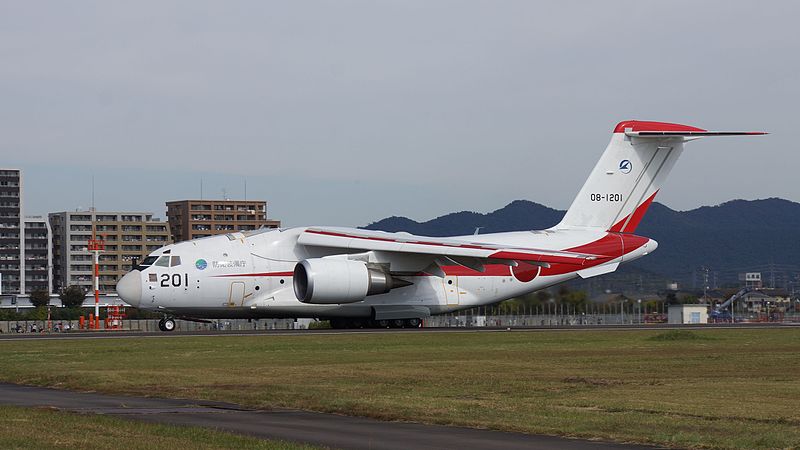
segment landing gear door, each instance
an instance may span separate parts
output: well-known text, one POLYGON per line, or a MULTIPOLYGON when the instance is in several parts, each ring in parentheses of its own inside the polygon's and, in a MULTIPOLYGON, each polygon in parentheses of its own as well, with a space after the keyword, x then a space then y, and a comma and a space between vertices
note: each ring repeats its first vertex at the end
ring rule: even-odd
POLYGON ((459 299, 458 276, 445 276, 443 279, 443 283, 445 294, 446 302, 448 306, 454 306, 459 305, 459 299))
POLYGON ((245 282, 232 282, 230 288, 230 292, 228 305, 226 305, 230 307, 239 306, 243 304, 245 292, 245 282))

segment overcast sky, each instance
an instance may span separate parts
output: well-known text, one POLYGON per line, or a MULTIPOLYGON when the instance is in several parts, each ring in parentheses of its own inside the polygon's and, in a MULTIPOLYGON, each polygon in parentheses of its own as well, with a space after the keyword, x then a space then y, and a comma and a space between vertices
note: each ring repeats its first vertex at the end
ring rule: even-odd
POLYGON ((97 209, 149 210, 164 217, 164 201, 199 197, 202 177, 205 198, 243 197, 246 179, 248 198, 267 199, 270 215, 289 225, 362 225, 393 214, 424 220, 457 210, 491 211, 519 198, 563 209, 568 206, 607 144, 613 125, 624 119, 664 120, 721 130, 768 130, 767 137, 706 139, 689 145, 657 200, 680 210, 740 198, 781 197, 800 202, 797 138, 800 98, 800 2, 486 1, 142 1, 0 1, 0 166, 24 169, 26 214, 43 213, 91 206, 91 176, 95 178, 97 209))

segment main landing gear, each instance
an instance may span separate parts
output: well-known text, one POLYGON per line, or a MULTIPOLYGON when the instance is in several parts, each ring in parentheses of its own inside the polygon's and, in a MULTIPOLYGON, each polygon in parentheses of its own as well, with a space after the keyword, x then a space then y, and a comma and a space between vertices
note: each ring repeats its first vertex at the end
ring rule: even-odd
POLYGON ((160 330, 163 331, 170 332, 175 330, 176 328, 176 323, 174 318, 170 317, 166 317, 160 320, 158 325, 160 330))
POLYGON ((338 329, 372 328, 419 328, 422 324, 422 320, 418 318, 404 319, 380 320, 376 320, 356 318, 351 318, 347 319, 343 318, 337 318, 333 319, 330 319, 331 328, 338 329))

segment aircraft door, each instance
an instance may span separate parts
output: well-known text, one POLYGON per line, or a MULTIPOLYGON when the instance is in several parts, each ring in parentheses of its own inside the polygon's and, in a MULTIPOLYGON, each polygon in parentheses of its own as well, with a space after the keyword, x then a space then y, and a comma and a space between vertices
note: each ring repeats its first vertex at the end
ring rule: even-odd
POLYGON ((445 276, 443 279, 443 283, 445 294, 446 301, 447 305, 452 306, 459 305, 459 299, 458 276, 445 276))
POLYGON ((228 306, 231 307, 242 305, 244 300, 245 290, 245 282, 232 282, 230 286, 230 290, 228 306))

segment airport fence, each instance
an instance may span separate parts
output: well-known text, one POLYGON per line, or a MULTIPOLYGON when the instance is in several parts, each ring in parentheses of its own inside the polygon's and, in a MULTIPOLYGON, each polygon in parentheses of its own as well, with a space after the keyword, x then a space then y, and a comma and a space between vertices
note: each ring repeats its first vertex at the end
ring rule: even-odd
MULTIPOLYGON (((635 325, 661 323, 667 323, 667 315, 662 313, 583 313, 579 312, 560 314, 495 314, 487 313, 481 314, 479 309, 428 317, 424 322, 424 327, 556 327, 598 325, 635 325)), ((800 323, 800 313, 793 312, 769 317, 750 315, 737 315, 735 319, 737 323, 756 322, 787 323, 800 323)), ((730 318, 716 321, 720 323, 730 323, 730 318)), ((708 323, 714 323, 714 319, 710 318, 708 323)))
MULTIPOLYGON (((262 319, 258 320, 238 319, 221 319, 208 322, 196 322, 176 320, 176 329, 183 331, 214 331, 218 330, 231 331, 262 330, 293 330, 306 329, 313 320, 309 319, 262 319)), ((0 321, 0 333, 31 333, 54 332, 72 332, 80 330, 78 320, 53 320, 49 322, 45 320, 14 320, 12 321, 0 321)), ((114 325, 101 321, 100 331, 139 331, 144 332, 159 331, 158 325, 159 319, 123 319, 114 325)))
MULTIPOLYGON (((473 311, 431 316, 424 320, 424 327, 554 327, 576 326, 633 325, 665 322, 665 318, 657 315, 631 314, 594 314, 584 313, 564 314, 479 314, 473 311)), ((220 331, 277 330, 297 330, 308 329, 315 321, 311 319, 221 319, 204 322, 176 321, 178 331, 220 331)), ((13 320, 0 322, 0 333, 23 333, 68 332, 79 331, 79 320, 53 320, 49 322, 45 320, 13 320)), ((157 319, 123 319, 113 328, 110 323, 101 322, 101 331, 135 331, 148 332, 159 331, 157 319)), ((762 317, 736 317, 737 322, 757 322, 800 323, 800 313, 788 313, 766 319, 762 317)))

